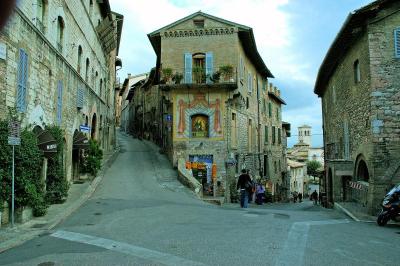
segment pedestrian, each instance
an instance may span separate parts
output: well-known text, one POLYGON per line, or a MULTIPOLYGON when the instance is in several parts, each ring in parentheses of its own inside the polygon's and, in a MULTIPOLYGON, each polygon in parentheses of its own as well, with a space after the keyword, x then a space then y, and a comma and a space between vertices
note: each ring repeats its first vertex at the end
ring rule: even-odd
POLYGON ((300 204, 302 201, 302 193, 298 193, 298 197, 300 204))
POLYGON ((314 205, 317 205, 318 197, 318 193, 315 189, 314 191, 311 195, 312 200, 314 201, 314 205))
POLYGON ((248 174, 250 178, 251 188, 249 191, 248 203, 251 203, 253 200, 254 195, 256 188, 255 182, 254 182, 252 177, 250 173, 250 170, 247 170, 247 174, 248 174))
POLYGON ((265 189, 261 183, 262 182, 258 182, 256 188, 256 202, 258 205, 262 205, 263 203, 265 191, 265 189))
POLYGON ((247 174, 246 169, 242 169, 241 174, 238 179, 237 186, 237 190, 240 190, 240 204, 241 208, 247 208, 248 206, 249 195, 249 191, 251 191, 252 187, 251 180, 250 176, 247 174))
POLYGON ((297 201, 298 195, 297 191, 294 191, 293 194, 293 200, 295 204, 297 201))

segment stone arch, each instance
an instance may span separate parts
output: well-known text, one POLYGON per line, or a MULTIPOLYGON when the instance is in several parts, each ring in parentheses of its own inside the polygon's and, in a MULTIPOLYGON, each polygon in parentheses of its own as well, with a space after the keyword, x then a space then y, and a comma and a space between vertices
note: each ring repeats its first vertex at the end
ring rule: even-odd
POLYGON ((365 158, 362 154, 361 154, 357 156, 355 167, 355 175, 354 175, 357 181, 362 181, 369 182, 369 176, 370 178, 369 170, 367 162, 365 158))

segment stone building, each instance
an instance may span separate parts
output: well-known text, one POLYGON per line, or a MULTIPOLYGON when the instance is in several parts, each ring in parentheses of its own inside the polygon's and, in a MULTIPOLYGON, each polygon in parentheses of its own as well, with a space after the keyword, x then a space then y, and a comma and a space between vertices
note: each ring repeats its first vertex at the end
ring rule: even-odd
POLYGON ((137 112, 135 117, 138 132, 143 130, 145 138, 149 138, 159 144, 168 155, 173 165, 179 168, 189 163, 193 175, 203 187, 203 193, 224 196, 229 201, 230 186, 234 186, 237 175, 243 167, 249 170, 256 179, 262 177, 273 194, 281 193, 282 173, 286 173, 286 165, 284 155, 281 113, 282 105, 286 103, 281 99, 280 91, 267 80, 273 76, 258 53, 251 28, 228 21, 201 12, 197 12, 147 35, 157 56, 156 68, 153 68, 145 82, 134 87, 134 101, 137 112))
POLYGON ((51 0, 26 0, 18 2, 14 14, 0 33, 0 119, 7 119, 7 107, 16 107, 17 111, 25 115, 21 125, 30 128, 39 127, 44 129, 46 125, 59 125, 65 132, 64 140, 65 146, 64 154, 66 176, 68 180, 79 178, 78 164, 79 148, 78 137, 86 134, 80 132, 80 126, 85 125, 90 127, 90 131, 85 137, 97 139, 104 150, 112 150, 115 144, 115 132, 114 115, 116 67, 122 64, 117 58, 123 20, 122 15, 112 12, 108 0, 98 1, 89 0, 81 1, 51 0))
POLYGON ((296 192, 301 193, 304 195, 308 194, 308 189, 306 185, 307 175, 307 168, 306 164, 288 159, 287 162, 288 171, 290 174, 290 192, 296 192))
POLYGON ((314 160, 319 162, 324 166, 324 151, 322 147, 312 147, 312 127, 307 125, 303 125, 298 128, 298 141, 292 148, 288 149, 287 156, 292 160, 299 162, 305 162, 314 160))
POLYGON ((400 182, 400 91, 400 15, 398 11, 400 7, 400 2, 393 0, 379 0, 357 10, 350 14, 331 46, 320 68, 314 91, 322 100, 325 159, 326 165, 325 188, 327 190, 328 200, 331 204, 336 201, 355 201, 359 203, 360 208, 365 207, 364 211, 374 214, 385 194, 392 185, 400 182))

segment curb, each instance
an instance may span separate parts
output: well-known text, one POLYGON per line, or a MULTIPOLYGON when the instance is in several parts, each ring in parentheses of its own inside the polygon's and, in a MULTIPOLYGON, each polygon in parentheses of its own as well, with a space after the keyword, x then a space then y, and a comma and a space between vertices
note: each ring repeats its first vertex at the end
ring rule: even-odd
MULTIPOLYGON (((100 171, 100 173, 91 183, 83 194, 68 208, 63 212, 47 223, 51 224, 45 228, 38 230, 25 232, 16 239, 11 239, 4 242, 0 244, 0 253, 23 244, 42 234, 44 232, 52 229, 67 218, 87 201, 93 194, 103 178, 106 171, 113 163, 117 157, 119 153, 119 146, 114 151, 112 155, 105 161, 100 171)), ((22 230, 24 228, 24 224, 19 226, 22 230)), ((32 225, 28 220, 27 225, 31 226, 32 225)), ((18 230, 18 227, 14 229, 11 230, 18 230)))
POLYGON ((358 219, 358 218, 345 208, 339 204, 335 202, 334 205, 334 209, 341 211, 354 220, 354 221, 358 222, 362 221, 358 219))

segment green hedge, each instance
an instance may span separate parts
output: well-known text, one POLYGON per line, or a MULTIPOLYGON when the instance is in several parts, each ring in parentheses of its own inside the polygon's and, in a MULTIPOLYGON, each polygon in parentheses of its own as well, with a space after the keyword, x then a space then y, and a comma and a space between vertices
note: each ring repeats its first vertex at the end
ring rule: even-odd
MULTIPOLYGON (((33 214, 36 216, 41 216, 45 214, 48 206, 45 200, 45 196, 44 185, 41 179, 41 171, 43 155, 37 146, 37 138, 35 134, 27 129, 23 129, 21 133, 21 145, 15 147, 15 207, 21 207, 30 206, 33 210, 33 214)), ((11 206, 12 163, 12 147, 8 143, 8 121, 0 121, 0 170, 1 192, 0 196, 2 202, 7 201, 11 206)))

